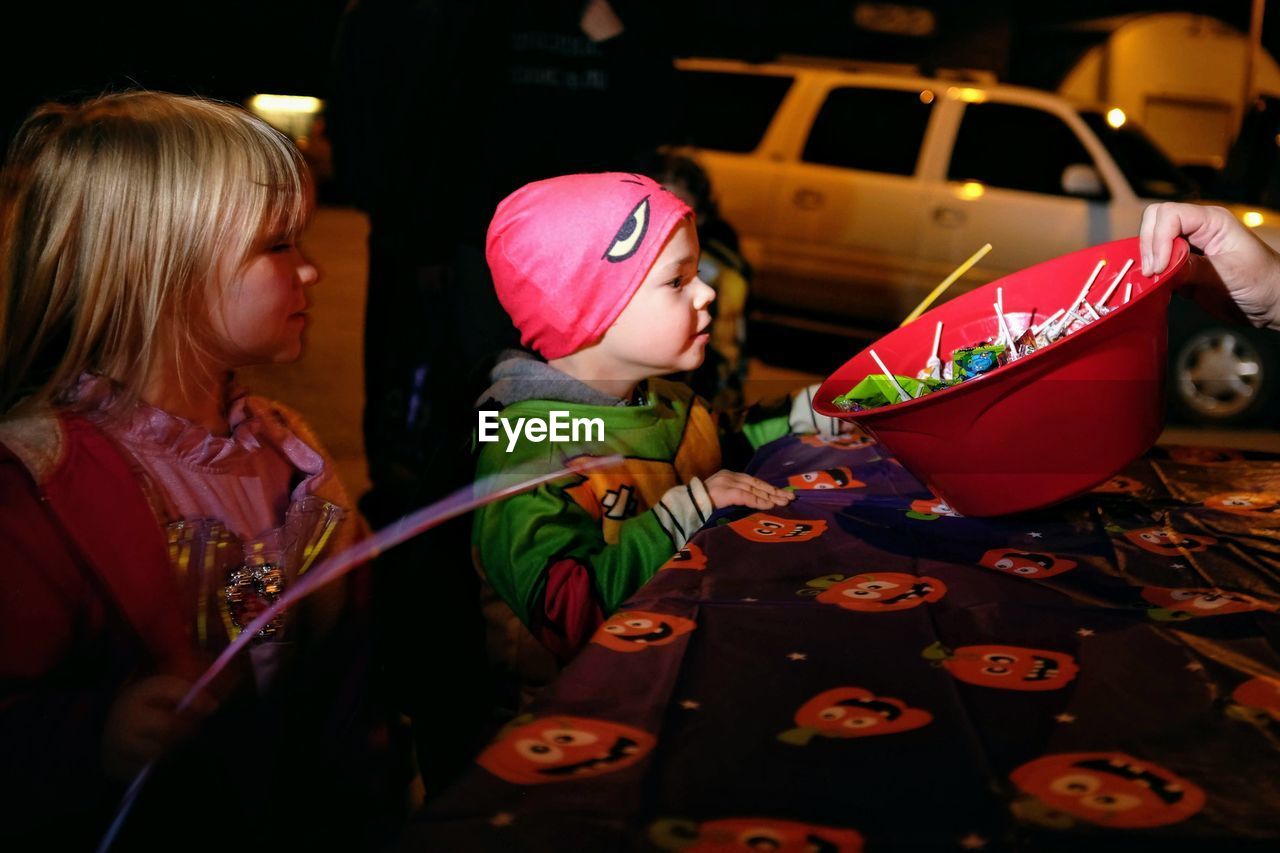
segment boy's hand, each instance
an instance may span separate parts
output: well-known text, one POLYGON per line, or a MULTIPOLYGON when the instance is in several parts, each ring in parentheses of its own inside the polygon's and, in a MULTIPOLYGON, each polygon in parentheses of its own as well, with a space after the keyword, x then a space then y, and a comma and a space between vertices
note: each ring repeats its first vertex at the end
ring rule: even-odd
POLYGON ((172 676, 160 675, 144 679, 129 686, 117 697, 108 715, 103 735, 103 764, 109 776, 120 781, 129 781, 146 765, 160 756, 170 744, 190 734, 196 723, 216 710, 216 703, 206 695, 201 694, 180 714, 175 708, 192 685, 188 681, 172 676))
POLYGON ((788 504, 796 498, 794 492, 775 487, 762 480, 743 473, 733 472, 722 469, 703 482, 715 509, 731 506, 744 506, 760 509, 768 509, 788 504))

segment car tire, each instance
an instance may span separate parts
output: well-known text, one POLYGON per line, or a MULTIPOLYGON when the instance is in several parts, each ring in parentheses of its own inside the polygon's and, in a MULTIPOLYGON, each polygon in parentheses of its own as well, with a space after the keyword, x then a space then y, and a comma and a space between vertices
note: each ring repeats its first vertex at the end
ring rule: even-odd
POLYGON ((1280 397, 1280 352, 1275 333, 1250 327, 1211 323, 1170 338, 1169 361, 1169 406, 1174 419, 1197 424, 1221 426, 1265 423, 1274 417, 1280 397))

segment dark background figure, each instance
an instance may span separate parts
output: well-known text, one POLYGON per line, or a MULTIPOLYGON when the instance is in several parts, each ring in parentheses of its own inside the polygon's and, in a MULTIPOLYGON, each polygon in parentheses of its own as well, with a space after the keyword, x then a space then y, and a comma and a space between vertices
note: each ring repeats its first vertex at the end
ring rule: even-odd
MULTIPOLYGON (((376 528, 469 481, 474 469, 470 451, 476 398, 486 385, 487 364, 498 351, 519 342, 497 299, 484 260, 484 235, 498 200, 528 181, 565 173, 633 167, 668 131, 655 116, 678 120, 671 49, 661 39, 664 4, 590 0, 356 0, 342 17, 335 46, 327 129, 333 149, 336 190, 370 215, 369 272, 365 334, 365 443, 372 487, 360 506, 376 528)), ((471 758, 486 736, 497 696, 484 652, 477 580, 470 558, 470 521, 464 518, 382 557, 379 575, 379 616, 404 708, 414 721, 421 767, 429 795, 441 789, 471 758)))
POLYGON ((752 268, 741 254, 737 232, 722 215, 716 202, 714 188, 707 173, 692 158, 665 150, 655 154, 642 170, 685 201, 694 212, 700 250, 699 277, 717 291, 716 299, 710 306, 712 318, 709 343, 701 367, 677 378, 690 386, 718 409, 727 410, 743 406, 748 353, 746 335, 752 268))

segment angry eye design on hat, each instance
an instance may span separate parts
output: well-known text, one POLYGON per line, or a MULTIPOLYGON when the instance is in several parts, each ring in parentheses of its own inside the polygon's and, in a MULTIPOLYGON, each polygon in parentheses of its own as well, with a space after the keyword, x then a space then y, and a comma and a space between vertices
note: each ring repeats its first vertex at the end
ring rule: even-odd
POLYGON ((634 255, 643 241, 649 224, 650 209, 649 196, 645 196, 632 210, 619 228, 611 244, 603 255, 603 259, 613 263, 624 261, 634 255))

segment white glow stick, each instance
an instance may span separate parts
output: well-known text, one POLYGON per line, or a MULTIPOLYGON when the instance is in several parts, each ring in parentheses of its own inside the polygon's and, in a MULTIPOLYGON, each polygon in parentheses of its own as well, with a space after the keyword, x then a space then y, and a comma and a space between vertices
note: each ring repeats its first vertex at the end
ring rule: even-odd
POLYGON ((1110 285, 1100 300, 1096 303, 1096 307, 1100 309, 1103 307, 1122 281, 1134 262, 1133 258, 1129 258, 1126 262, 1119 273, 1110 285))
POLYGON ((873 348, 870 354, 882 371, 884 375, 888 378, 900 394, 902 402, 912 399, 911 395, 899 384, 896 378, 888 369, 873 348))
POLYGON ((1126 284, 1124 299, 1124 304, 1128 304, 1130 300, 1132 292, 1132 281, 1126 284))

